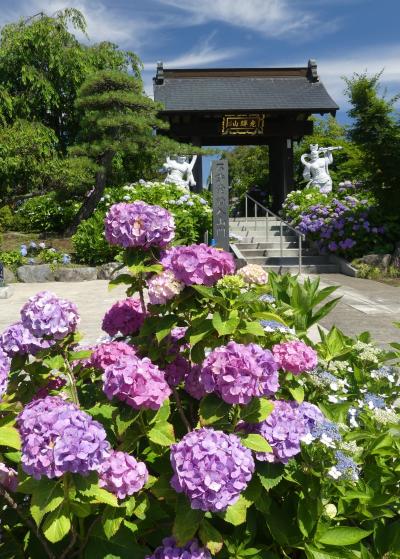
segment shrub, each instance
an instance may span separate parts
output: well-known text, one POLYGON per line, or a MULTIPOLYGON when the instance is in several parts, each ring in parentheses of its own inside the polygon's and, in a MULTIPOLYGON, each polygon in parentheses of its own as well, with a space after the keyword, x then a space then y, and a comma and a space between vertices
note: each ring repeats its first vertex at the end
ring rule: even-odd
POLYGON ((363 263, 355 263, 357 270, 357 277, 364 279, 378 279, 382 274, 382 270, 379 269, 379 267, 373 266, 363 263))
POLYGON ((154 182, 147 182, 143 181, 119 188, 107 189, 105 194, 93 216, 79 225, 76 234, 72 237, 77 260, 90 264, 101 264, 112 260, 118 252, 109 246, 104 237, 104 219, 107 209, 113 204, 119 202, 132 202, 136 200, 141 200, 149 204, 158 205, 168 210, 174 217, 176 228, 176 242, 191 243, 202 241, 205 233, 211 226, 211 208, 205 199, 200 195, 188 192, 174 185, 154 182))
POLYGON ((76 233, 72 238, 76 261, 92 265, 96 265, 111 262, 120 251, 118 247, 114 247, 108 244, 104 236, 104 215, 100 212, 95 212, 89 219, 82 222, 79 226, 76 233))
MULTIPOLYGON (((372 344, 367 332, 352 340, 335 328, 320 332, 321 341, 312 347, 306 330, 332 308, 333 302, 322 304, 335 288, 319 289, 318 279, 300 283, 296 277, 271 275, 266 284, 246 284, 228 268, 208 277, 217 252, 191 246, 189 265, 199 271, 197 283, 185 280, 182 292, 166 294, 166 304, 145 305, 144 290, 150 275, 164 271, 156 252, 145 247, 122 252, 121 262, 130 269, 110 283, 126 284, 129 297, 138 292, 133 311, 141 307, 143 320, 129 328, 129 304, 121 317, 115 308, 114 323, 128 328, 123 335, 89 350, 78 347, 77 312, 74 304, 47 293, 38 293, 23 306, 20 324, 3 332, 0 354, 0 448, 0 495, 3 499, 0 550, 3 557, 41 557, 129 558, 187 557, 325 559, 368 559, 396 557, 400 554, 398 484, 400 457, 398 435, 400 418, 399 343, 390 353, 372 344), (164 372, 174 364, 176 369, 170 377, 164 372), (302 348, 300 360, 293 348, 302 348)), ((178 264, 172 257, 165 262, 173 273, 178 264)))
POLYGON ((10 230, 13 228, 14 224, 14 216, 11 208, 7 205, 0 208, 0 231, 5 231, 10 230))
POLYGON ((16 210, 16 222, 19 230, 27 232, 62 232, 70 223, 80 207, 80 202, 66 201, 59 202, 54 192, 34 197, 27 200, 16 210))
POLYGON ((379 251, 380 246, 387 245, 386 227, 382 224, 383 220, 376 207, 374 198, 369 193, 362 190, 359 186, 347 181, 340 184, 337 191, 322 195, 317 187, 291 192, 288 196, 283 206, 283 215, 288 220, 302 233, 306 235, 307 240, 314 244, 320 253, 334 253, 350 258, 360 256, 368 252, 379 251))

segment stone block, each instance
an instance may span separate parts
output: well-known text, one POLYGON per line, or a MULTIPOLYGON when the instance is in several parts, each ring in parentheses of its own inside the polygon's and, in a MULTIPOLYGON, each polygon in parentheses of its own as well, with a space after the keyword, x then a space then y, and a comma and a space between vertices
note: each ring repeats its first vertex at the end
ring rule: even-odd
POLYGON ((14 289, 12 286, 8 285, 9 286, 1 287, 0 288, 0 299, 7 299, 13 295, 14 289))
POLYGON ((55 281, 55 273, 53 272, 48 264, 41 264, 37 265, 26 265, 20 266, 17 270, 17 276, 19 280, 24 283, 41 283, 55 281))
POLYGON ((15 283, 18 281, 16 276, 14 272, 9 268, 4 268, 4 276, 5 284, 15 283))
POLYGON ((387 269, 389 265, 392 258, 392 254, 368 254, 360 258, 360 262, 365 264, 383 269, 387 269))
POLYGON ((97 269, 93 267, 61 267, 55 270, 55 280, 61 282, 70 282, 91 281, 97 279, 97 269))
MULTIPOLYGON (((112 279, 115 271, 120 265, 120 263, 116 262, 111 262, 104 264, 97 267, 97 279, 108 280, 112 279)), ((117 273, 120 273, 124 270, 122 270, 117 273)))

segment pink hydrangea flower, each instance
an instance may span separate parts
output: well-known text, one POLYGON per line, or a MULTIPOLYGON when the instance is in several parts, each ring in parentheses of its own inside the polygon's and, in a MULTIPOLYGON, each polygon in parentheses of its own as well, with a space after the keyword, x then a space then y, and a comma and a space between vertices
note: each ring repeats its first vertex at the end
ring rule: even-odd
POLYGON ((294 340, 275 345, 272 349, 274 357, 279 366, 279 368, 297 375, 303 372, 312 370, 317 366, 318 360, 318 356, 314 349, 308 346, 303 341, 294 340))
POLYGON ((141 490, 148 480, 148 472, 144 462, 137 462, 135 458, 124 452, 118 451, 112 451, 109 457, 105 459, 101 466, 99 473, 99 486, 104 488, 114 494, 121 500, 141 490))
POLYGON ((4 463, 0 462, 0 485, 8 491, 15 492, 17 488, 18 484, 18 475, 16 471, 12 468, 5 465, 4 463))
POLYGON ((141 327, 147 315, 143 311, 140 299, 137 297, 133 297, 118 301, 108 310, 103 319, 102 328, 105 332, 111 336, 117 335, 119 332, 125 336, 136 333, 141 327))
POLYGON ((140 359, 135 356, 125 356, 118 361, 108 366, 103 375, 103 389, 105 393, 110 400, 115 397, 136 409, 146 408, 157 410, 170 395, 171 391, 167 383, 163 372, 147 358, 140 359))
POLYGON ((234 262, 232 255, 226 252, 210 247, 205 244, 194 244, 187 246, 181 246, 173 247, 165 252, 161 260, 161 262, 165 268, 173 272, 177 280, 182 282, 188 286, 196 284, 210 286, 215 284, 219 279, 228 274, 233 274, 235 269, 234 262))
POLYGON ((105 236, 108 242, 113 245, 118 245, 125 248, 134 247, 148 249, 151 247, 164 247, 171 242, 174 237, 175 227, 174 220, 171 214, 166 210, 159 206, 147 204, 141 200, 130 204, 124 203, 119 203, 112 206, 105 217, 105 236))
POLYGON ((267 283, 268 279, 268 274, 261 266, 254 264, 249 264, 237 270, 237 275, 241 277, 246 283, 250 284, 254 284, 263 285, 267 283))
POLYGON ((113 341, 109 342, 103 343, 95 347, 90 359, 90 365, 103 371, 109 366, 117 362, 125 356, 132 356, 136 355, 136 350, 133 346, 121 341, 113 341))
POLYGON ((165 304, 177 295, 184 289, 185 285, 176 279, 173 272, 169 270, 167 270, 160 274, 152 276, 147 283, 149 300, 151 304, 165 304))
POLYGON ((200 400, 207 394, 203 385, 200 380, 201 369, 201 365, 192 365, 185 379, 184 387, 187 393, 195 399, 200 400))

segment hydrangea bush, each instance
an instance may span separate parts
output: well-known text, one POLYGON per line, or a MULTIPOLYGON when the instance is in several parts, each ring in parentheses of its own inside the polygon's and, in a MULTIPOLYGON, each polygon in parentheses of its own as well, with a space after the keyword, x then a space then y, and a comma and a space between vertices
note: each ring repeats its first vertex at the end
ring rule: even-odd
POLYGON ((307 240, 314 243, 319 252, 336 254, 351 258, 372 252, 387 244, 387 235, 388 231, 376 207, 375 201, 370 193, 362 189, 362 185, 346 181, 339 184, 339 188, 326 195, 321 194, 318 188, 313 187, 295 191, 289 193, 283 206, 283 216, 302 233, 306 236, 307 240))
POLYGON ((172 217, 156 208, 140 206, 111 207, 106 219, 113 241, 127 246, 121 259, 125 271, 111 281, 111 285, 127 284, 127 298, 115 304, 106 314, 102 327, 112 336, 89 347, 80 342, 78 309, 70 302, 45 291, 34 296, 22 307, 20 321, 3 332, 0 339, 0 488, 1 522, 0 556, 7 558, 160 559, 260 558, 265 559, 368 559, 400 557, 399 485, 400 457, 399 432, 399 370, 400 344, 393 344, 390 352, 374 345, 366 333, 353 340, 334 328, 313 345, 307 335, 308 329, 330 311, 338 301, 329 297, 335 288, 320 289, 318 280, 299 281, 294 276, 279 276, 252 268, 237 275, 231 255, 202 244, 170 247, 165 239, 172 239, 172 217))
MULTIPOLYGON (((203 241, 205 231, 210 230, 212 212, 208 201, 200 195, 192 193, 181 187, 171 184, 166 184, 159 182, 141 182, 126 185, 122 187, 107 189, 93 216, 80 224, 76 233, 73 237, 73 244, 77 261, 89 264, 100 264, 112 261, 121 249, 115 244, 110 245, 107 241, 104 234, 104 217, 111 206, 119 203, 124 205, 137 201, 141 201, 147 204, 158 205, 167 210, 173 217, 175 224, 175 240, 188 244, 203 241)), ((123 226, 120 232, 123 236, 123 226)), ((152 215, 156 216, 155 210, 152 215)))

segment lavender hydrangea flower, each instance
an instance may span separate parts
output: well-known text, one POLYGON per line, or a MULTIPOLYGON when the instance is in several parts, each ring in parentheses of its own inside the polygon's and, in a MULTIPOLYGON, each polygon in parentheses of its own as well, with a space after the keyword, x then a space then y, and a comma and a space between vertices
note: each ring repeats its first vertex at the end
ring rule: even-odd
POLYGON ((21 318, 23 326, 29 330, 33 335, 39 338, 47 336, 57 340, 61 339, 71 333, 75 332, 79 319, 77 308, 73 303, 67 300, 59 298, 51 292, 46 291, 42 291, 31 297, 21 310, 21 318))
POLYGON ((118 451, 112 451, 109 457, 102 463, 99 473, 99 486, 104 488, 114 494, 121 500, 141 490, 148 480, 148 472, 144 462, 137 462, 135 458, 124 452, 118 451))
POLYGON ((56 391, 62 388, 66 385, 66 379, 62 376, 51 377, 46 385, 39 389, 36 393, 33 399, 35 400, 42 399, 49 395, 52 391, 56 391))
POLYGON ((103 371, 108 367, 118 362, 122 357, 122 359, 126 356, 136 356, 136 350, 133 346, 121 341, 112 341, 97 345, 94 349, 89 361, 89 365, 103 371))
POLYGON ((179 343, 184 337, 188 327, 175 327, 166 338, 166 341, 168 345, 167 351, 168 361, 164 367, 165 375, 166 380, 171 387, 177 386, 179 384, 185 379, 190 370, 190 362, 180 353, 188 349, 188 343, 179 343))
POLYGON ((107 311, 103 319, 102 328, 105 332, 111 336, 117 335, 119 332, 125 336, 136 333, 140 329, 143 324, 145 319, 148 314, 143 312, 143 310, 140 299, 137 297, 133 297, 118 301, 107 311))
POLYGON ((49 348, 54 344, 54 340, 44 340, 33 336, 29 330, 19 321, 11 325, 3 331, 0 337, 0 343, 4 352, 10 357, 13 357, 17 355, 25 355, 29 354, 34 355, 40 350, 49 348))
POLYGON ((115 397, 136 409, 146 408, 157 410, 162 404, 171 394, 171 390, 166 382, 164 373, 147 358, 141 359, 134 356, 125 356, 117 362, 107 367, 103 376, 103 389, 105 393, 110 400, 115 397))
POLYGON ((268 279, 268 274, 261 266, 254 264, 249 264, 237 270, 237 275, 243 278, 244 281, 249 284, 263 285, 267 283, 268 279))
POLYGON ((297 375, 306 371, 310 371, 316 367, 318 363, 318 358, 317 354, 313 349, 302 342, 297 340, 296 340, 274 345, 272 351, 275 359, 279 365, 279 368, 297 375))
POLYGON ((203 428, 191 432, 184 436, 180 442, 171 446, 171 462, 174 474, 171 480, 171 485, 176 491, 185 493, 189 500, 192 509, 215 512, 222 511, 237 501, 242 491, 247 487, 255 468, 254 461, 250 450, 242 446, 239 438, 234 434, 229 435, 211 428, 203 428))
POLYGON ((186 375, 184 387, 186 392, 195 399, 200 400, 207 394, 202 383, 200 379, 201 371, 201 365, 191 365, 190 369, 187 375, 186 375))
POLYGON ((59 477, 67 472, 78 473, 84 475, 93 470, 98 471, 102 463, 110 453, 110 446, 106 439, 106 434, 103 426, 75 405, 57 396, 48 396, 43 399, 33 401, 25 407, 18 417, 17 422, 22 441, 22 469, 28 474, 39 480, 43 475, 50 478, 59 477))
POLYGON ((286 333, 295 334, 294 329, 292 329, 285 325, 277 321, 273 320, 260 320, 260 324, 263 328, 265 332, 271 333, 276 332, 282 333, 286 333))
POLYGON ((235 268, 232 255, 224 251, 221 251, 203 244, 194 245, 173 247, 167 251, 162 258, 161 261, 165 269, 171 270, 174 274, 177 280, 182 282, 188 286, 196 284, 210 286, 215 284, 219 279, 228 274, 233 274, 235 268))
POLYGON ((18 475, 16 471, 12 468, 5 465, 4 463, 0 462, 0 486, 1 486, 8 491, 15 492, 17 488, 18 484, 18 475))
POLYGON ((162 546, 160 546, 154 551, 152 555, 148 555, 145 559, 211 559, 211 555, 208 549, 199 546, 198 540, 192 540, 188 542, 182 547, 177 546, 175 539, 171 537, 163 539, 162 546))
POLYGON ((159 206, 153 205, 149 205, 142 201, 137 201, 131 204, 119 203, 111 206, 105 218, 105 237, 110 244, 121 246, 125 248, 134 247, 139 247, 145 249, 152 247, 164 247, 170 243, 174 238, 175 226, 173 217, 168 211, 159 206))
POLYGON ((357 465, 354 460, 347 456, 341 451, 336 451, 335 455, 337 462, 335 466, 331 467, 329 471, 327 472, 330 477, 336 480, 340 478, 345 480, 356 481, 359 479, 359 469, 357 465))
POLYGON ((232 404, 248 404, 253 397, 271 396, 279 389, 278 374, 278 367, 271 352, 255 344, 244 345, 231 341, 227 345, 214 349, 202 364, 201 381, 207 393, 215 392, 226 402, 232 404))
POLYGON ((164 272, 158 275, 155 275, 150 278, 147 283, 149 300, 151 304, 165 304, 181 292, 185 288, 184 284, 176 279, 173 272, 169 270, 165 270, 164 272))
POLYGON ((288 460, 298 454, 301 450, 301 441, 309 442, 307 439, 312 429, 323 420, 323 415, 316 407, 308 403, 299 404, 293 401, 276 400, 274 403, 274 409, 270 415, 262 422, 257 424, 245 424, 244 428, 247 432, 259 434, 263 436, 272 448, 272 452, 266 453, 256 453, 257 459, 261 461, 276 462, 286 464, 288 460))
POLYGON ((0 345, 0 401, 7 390, 8 382, 8 377, 10 370, 11 364, 11 360, 8 356, 3 350, 0 345))

